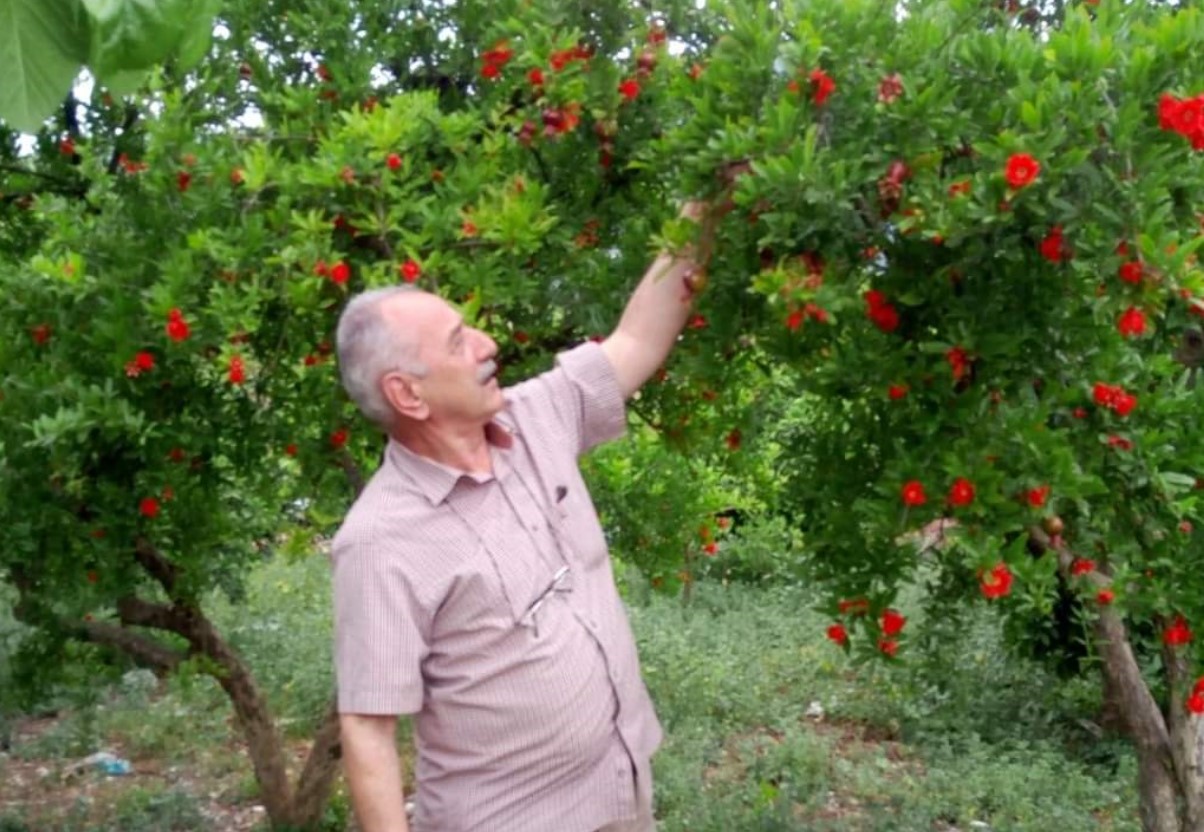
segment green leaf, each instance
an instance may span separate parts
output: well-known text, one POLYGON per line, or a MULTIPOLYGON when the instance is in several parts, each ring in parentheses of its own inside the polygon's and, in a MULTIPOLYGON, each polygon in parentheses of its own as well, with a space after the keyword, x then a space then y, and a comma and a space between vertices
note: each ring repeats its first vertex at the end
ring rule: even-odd
MULTIPOLYGON (((146 70, 162 62, 179 48, 188 43, 190 55, 194 57, 197 47, 189 31, 198 24, 208 29, 209 22, 199 23, 198 10, 190 0, 82 0, 83 5, 92 17, 92 34, 89 64, 99 77, 105 78, 122 71, 146 70)), ((209 12, 212 0, 201 5, 201 10, 209 12)))
POLYGON ((146 70, 135 70, 131 71, 119 71, 98 79, 101 85, 114 95, 120 97, 131 95, 137 91, 147 76, 146 70))
POLYGON ((6 77, 0 88, 0 118, 19 130, 35 132, 65 97, 87 54, 88 35, 87 18, 81 11, 78 0, 0 0, 0 66, 6 67, 6 77))
POLYGON ((207 53, 212 39, 213 21, 221 7, 221 0, 202 0, 194 5, 192 21, 187 24, 176 58, 179 70, 186 71, 196 65, 207 53))

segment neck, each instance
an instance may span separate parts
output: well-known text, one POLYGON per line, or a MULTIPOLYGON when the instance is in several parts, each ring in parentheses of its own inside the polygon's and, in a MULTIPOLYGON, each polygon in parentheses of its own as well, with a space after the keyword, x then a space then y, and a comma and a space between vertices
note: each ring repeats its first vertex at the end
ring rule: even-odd
POLYGON ((434 425, 428 422, 422 422, 394 430, 390 435, 412 452, 452 468, 470 473, 492 473, 492 465, 485 426, 477 425, 455 428, 445 425, 434 425))

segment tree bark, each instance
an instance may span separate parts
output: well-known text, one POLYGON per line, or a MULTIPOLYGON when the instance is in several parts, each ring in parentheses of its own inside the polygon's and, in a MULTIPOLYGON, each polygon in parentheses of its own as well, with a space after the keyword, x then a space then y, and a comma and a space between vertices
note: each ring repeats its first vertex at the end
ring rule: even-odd
POLYGON ((316 827, 320 821, 324 812, 339 769, 341 750, 337 702, 333 697, 323 720, 317 730, 304 767, 297 781, 292 812, 293 824, 302 829, 316 827))
MULTIPOLYGON (((1140 671, 1122 617, 1110 606, 1100 604, 1093 628, 1094 639, 1105 680, 1105 688, 1115 700, 1127 733, 1137 752, 1138 764, 1139 811, 1144 832, 1204 832, 1200 826, 1185 826, 1186 816, 1180 814, 1180 802, 1186 803, 1184 791, 1178 775, 1171 733, 1163 714, 1140 671)), ((1040 527, 1032 527, 1029 535, 1043 548, 1056 554, 1060 573, 1069 580, 1075 556, 1059 539, 1051 539, 1040 527)), ((1087 578, 1096 589, 1111 586, 1112 578, 1093 570, 1087 578)))

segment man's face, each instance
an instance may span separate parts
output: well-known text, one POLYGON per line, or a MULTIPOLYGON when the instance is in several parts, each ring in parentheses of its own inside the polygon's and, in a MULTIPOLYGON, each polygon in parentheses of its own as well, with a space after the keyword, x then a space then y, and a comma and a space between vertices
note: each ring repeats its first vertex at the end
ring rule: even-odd
POLYGON ((405 316, 419 339, 419 357, 428 370, 427 375, 413 382, 415 390, 428 408, 428 421, 460 425, 485 424, 505 405, 496 377, 497 344, 485 333, 466 324, 457 311, 439 297, 428 294, 401 299, 406 305, 405 316))

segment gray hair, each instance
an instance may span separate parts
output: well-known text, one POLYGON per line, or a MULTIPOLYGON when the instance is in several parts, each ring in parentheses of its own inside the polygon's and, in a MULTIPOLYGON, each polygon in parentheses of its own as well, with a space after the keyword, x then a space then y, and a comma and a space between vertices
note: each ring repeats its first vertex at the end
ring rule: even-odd
POLYGON ((387 430, 393 426, 397 415, 381 391, 380 380, 386 373, 399 370, 420 377, 425 376, 429 369, 418 359, 418 345, 415 340, 399 333, 383 314, 383 304, 396 297, 416 291, 415 287, 406 285, 372 289, 354 296, 342 311, 337 328, 336 345, 342 383, 349 396, 369 419, 387 430))

